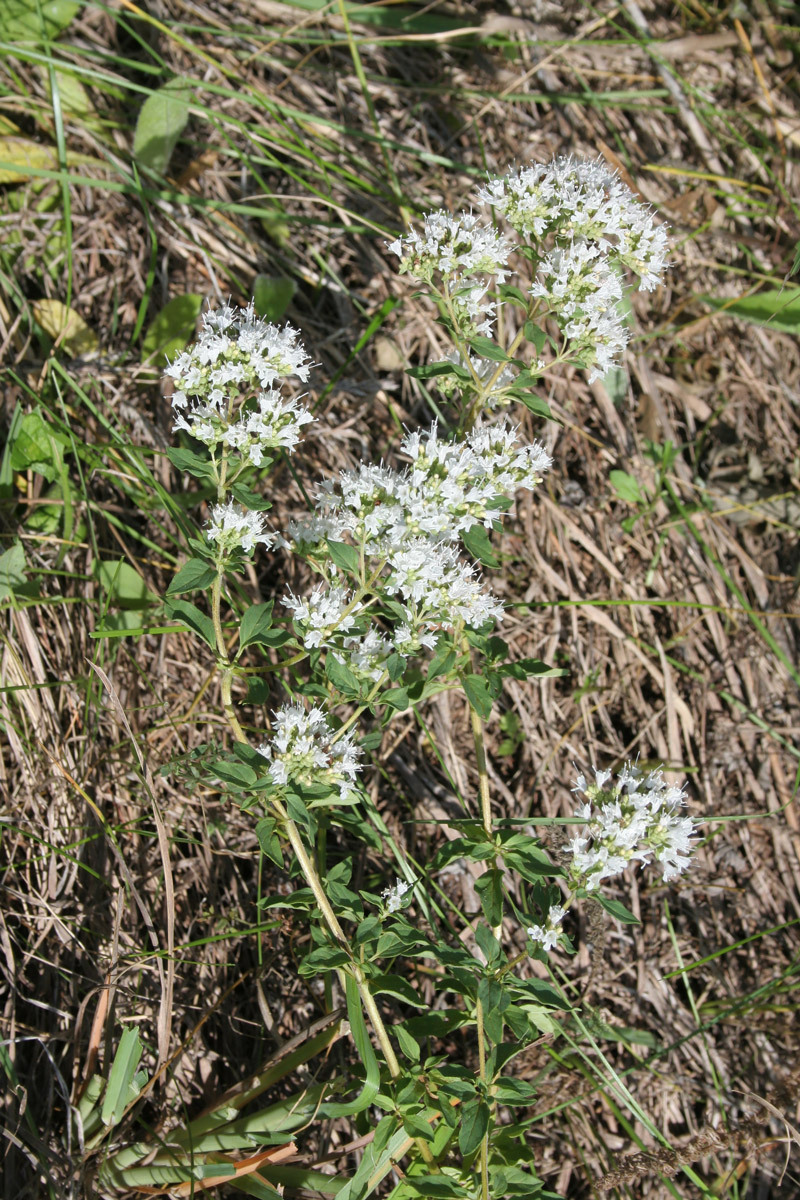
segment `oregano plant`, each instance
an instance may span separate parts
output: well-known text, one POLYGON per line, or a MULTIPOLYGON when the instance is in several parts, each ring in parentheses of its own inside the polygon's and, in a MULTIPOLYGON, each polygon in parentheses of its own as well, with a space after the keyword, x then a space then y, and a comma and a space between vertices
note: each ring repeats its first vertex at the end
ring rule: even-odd
POLYGON ((487 180, 464 213, 435 212, 390 245, 400 264, 432 302, 452 347, 446 358, 411 370, 441 392, 449 422, 407 430, 391 459, 361 464, 309 488, 314 503, 281 530, 269 523, 269 467, 276 456, 294 452, 313 414, 283 389, 289 379, 308 380, 311 362, 296 330, 262 321, 252 305, 207 311, 199 338, 167 368, 179 445, 169 453, 175 467, 195 478, 210 514, 168 590, 168 612, 199 637, 199 653, 214 654, 230 749, 193 757, 193 767, 251 814, 262 854, 291 877, 295 890, 266 901, 305 913, 311 938, 299 974, 325 980, 324 995, 346 1005, 358 1068, 329 1084, 317 1111, 327 1117, 367 1116, 361 1163, 338 1191, 339 1200, 367 1197, 394 1171, 393 1195, 479 1198, 544 1196, 523 1119, 537 1090, 514 1071, 513 1058, 544 1033, 555 1036, 575 1011, 575 998, 530 971, 530 959, 573 953, 566 914, 586 897, 599 902, 612 918, 634 920, 621 903, 604 897, 602 884, 634 864, 658 863, 667 884, 689 865, 695 832, 681 789, 635 764, 577 775, 572 835, 553 856, 530 827, 497 823, 487 762, 485 727, 506 679, 535 680, 551 670, 536 659, 515 659, 500 632, 505 608, 481 574, 499 565, 503 521, 518 491, 537 489, 552 463, 542 442, 524 443, 511 414, 518 403, 544 420, 550 415, 537 389, 542 377, 568 363, 599 377, 618 363, 630 332, 623 303, 632 275, 646 291, 659 284, 668 241, 648 210, 604 164, 562 158, 487 180), (372 753, 399 712, 420 711, 441 691, 462 691, 468 707, 478 784, 455 837, 425 863, 412 862, 395 842, 362 781, 372 753), (238 577, 255 555, 280 554, 302 559, 305 589, 240 611, 238 577), (481 912, 460 915, 439 887, 439 875, 458 859, 473 864, 481 912), (272 716, 264 728, 249 727, 233 692, 256 679, 272 716), (329 863, 327 833, 337 826, 354 853, 329 863), (359 847, 369 863, 363 878, 352 869, 359 847), (454 1038, 467 1048, 462 1061, 446 1050, 454 1038))

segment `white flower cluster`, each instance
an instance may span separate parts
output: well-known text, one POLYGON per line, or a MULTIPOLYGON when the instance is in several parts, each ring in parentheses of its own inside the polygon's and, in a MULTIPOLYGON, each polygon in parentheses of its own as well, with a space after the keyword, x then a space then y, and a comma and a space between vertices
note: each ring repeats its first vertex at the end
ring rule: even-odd
POLYGON ((534 164, 491 179, 478 193, 480 201, 501 212, 516 231, 543 241, 551 235, 567 243, 584 241, 597 243, 599 249, 639 275, 641 289, 651 290, 657 285, 664 269, 667 250, 666 228, 654 224, 651 212, 601 160, 583 161, 570 156, 556 158, 547 164, 534 164))
POLYGON ((543 948, 547 953, 557 945, 561 932, 561 924, 566 910, 558 905, 552 905, 549 909, 547 921, 544 926, 534 925, 527 928, 528 937, 543 948))
POLYGON ((587 828, 567 846, 573 858, 570 873, 571 883, 593 891, 602 880, 620 874, 632 860, 645 864, 654 859, 661 864, 665 883, 675 878, 688 867, 696 833, 694 821, 681 813, 685 805, 683 789, 668 785, 664 780, 661 768, 646 774, 636 765, 627 764, 612 783, 611 771, 595 771, 595 783, 588 783, 584 775, 577 777, 575 791, 585 794, 587 801, 575 812, 587 828))
POLYGON ((463 212, 455 216, 442 210, 425 215, 423 233, 414 230, 390 244, 388 248, 400 258, 400 273, 408 273, 419 280, 432 281, 437 273, 448 279, 453 290, 458 290, 469 277, 481 274, 493 274, 501 283, 505 278, 505 267, 511 248, 510 243, 490 226, 481 224, 480 219, 471 213, 463 212))
POLYGON ((396 883, 394 887, 385 889, 381 894, 385 902, 385 910, 387 914, 392 914, 401 910, 404 906, 407 896, 411 892, 418 881, 416 877, 412 877, 411 881, 407 881, 396 878, 396 883))
POLYGON ((440 624, 453 625, 457 620, 475 629, 490 620, 501 621, 503 616, 502 604, 489 593, 482 590, 474 568, 460 559, 456 548, 446 544, 432 544, 428 538, 414 538, 389 555, 390 574, 385 585, 388 593, 398 593, 413 604, 413 626, 435 628, 440 624))
POLYGON ((226 556, 240 548, 246 554, 251 553, 259 542, 269 549, 275 540, 276 534, 265 532, 263 514, 230 501, 212 506, 210 521, 206 527, 206 536, 209 541, 218 545, 222 553, 226 556))
MULTIPOLYGON (((381 581, 388 594, 399 594, 406 603, 405 618, 394 632, 394 650, 407 655, 436 643, 431 631, 463 625, 475 628, 502 617, 502 605, 482 588, 474 568, 460 558, 454 544, 461 534, 479 522, 489 529, 501 514, 497 502, 522 488, 534 489, 552 461, 540 443, 519 446, 516 428, 505 420, 492 427, 477 427, 462 442, 441 439, 436 427, 407 434, 400 449, 412 461, 400 471, 380 464, 364 464, 340 475, 337 491, 330 483, 319 492, 317 511, 305 520, 291 523, 288 532, 294 543, 317 546, 326 538, 337 541, 349 536, 356 545, 363 545, 367 558, 385 560, 389 574, 381 581)), ((347 631, 340 618, 345 606, 337 588, 330 588, 328 602, 319 588, 308 601, 286 600, 300 622, 309 625, 305 646, 326 644, 321 629, 347 631)), ((351 669, 359 674, 358 652, 354 647, 351 669)))
POLYGON ((308 711, 299 705, 283 706, 275 715, 275 721, 271 739, 258 747, 258 752, 270 762, 269 774, 277 787, 293 784, 304 786, 325 783, 338 789, 340 800, 345 803, 352 801, 355 792, 354 783, 360 768, 360 750, 353 742, 351 733, 336 740, 322 710, 315 707, 308 711))
POLYGON ((628 332, 623 322, 618 304, 623 294, 621 277, 596 244, 580 240, 564 248, 554 248, 541 262, 538 276, 531 289, 531 294, 546 301, 549 310, 572 343, 573 350, 591 370, 589 382, 603 375, 618 360, 628 341, 628 332))
POLYGON ((282 397, 275 386, 294 374, 305 382, 309 373, 309 359, 299 340, 299 332, 288 325, 280 328, 257 317, 252 303, 242 309, 229 305, 203 314, 203 328, 196 342, 179 354, 164 372, 175 384, 172 401, 176 429, 183 429, 214 452, 225 446, 258 467, 269 450, 281 448, 291 452, 299 441, 302 427, 315 418, 294 400, 282 397))
POLYGON ((282 599, 282 603, 293 611, 295 621, 302 629, 303 643, 307 649, 330 646, 332 635, 348 632, 355 624, 358 613, 363 607, 359 604, 353 604, 352 597, 346 588, 338 586, 327 588, 323 585, 318 585, 308 598, 296 598, 291 592, 282 599))
POLYGON ((313 544, 325 537, 341 538, 347 531, 357 543, 364 542, 370 554, 390 553, 411 538, 421 536, 440 541, 453 541, 477 522, 489 529, 499 513, 493 502, 522 488, 533 490, 553 461, 539 442, 519 447, 516 428, 505 421, 493 426, 476 428, 462 443, 440 439, 435 423, 429 430, 407 434, 400 448, 411 460, 410 466, 400 471, 371 463, 340 474, 338 495, 329 484, 320 493, 317 512, 310 520, 293 524, 289 531, 295 540, 313 544))

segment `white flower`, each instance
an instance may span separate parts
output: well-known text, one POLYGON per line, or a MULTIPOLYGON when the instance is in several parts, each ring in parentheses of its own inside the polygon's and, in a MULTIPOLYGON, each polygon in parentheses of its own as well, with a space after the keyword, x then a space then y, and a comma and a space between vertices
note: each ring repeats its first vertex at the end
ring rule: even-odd
POLYGON ((352 605, 352 595, 344 587, 318 585, 307 599, 298 598, 291 592, 280 601, 293 611, 295 620, 303 631, 303 644, 309 649, 328 646, 333 633, 345 633, 353 627, 358 613, 362 608, 361 604, 352 605))
POLYGON ((527 928, 527 934, 533 941, 541 945, 542 949, 548 952, 556 946, 560 935, 557 928, 544 927, 536 925, 527 928))
POLYGON ((657 285, 664 269, 667 250, 666 227, 654 225, 652 213, 601 160, 584 161, 570 157, 557 157, 547 164, 537 164, 510 171, 504 176, 491 179, 478 193, 479 200, 502 212, 515 230, 541 241, 551 234, 562 241, 585 240, 595 243, 604 256, 616 260, 640 275, 640 289, 650 290, 657 285))
POLYGON ((269 549, 275 540, 275 535, 264 531, 264 517, 261 513, 249 510, 231 501, 216 505, 211 509, 211 518, 206 528, 206 536, 210 542, 216 543, 226 555, 237 549, 249 555, 259 542, 269 549))
POLYGON ((507 240, 490 225, 481 225, 478 218, 471 213, 463 212, 454 216, 442 210, 425 215, 423 233, 414 230, 390 244, 388 248, 400 258, 400 271, 430 282, 437 273, 460 284, 468 277, 483 274, 494 274, 500 283, 506 278, 504 268, 511 248, 507 240))
POLYGON ((350 802, 354 795, 353 784, 361 768, 358 761, 361 751, 352 742, 352 732, 336 740, 322 710, 315 707, 307 711, 299 705, 285 706, 274 714, 275 721, 271 739, 258 747, 258 752, 270 762, 269 773, 276 787, 293 783, 303 786, 325 783, 337 788, 341 802, 350 802))
POLYGON ((577 241, 566 247, 553 249, 542 261, 536 281, 531 289, 531 295, 545 299, 549 310, 572 343, 572 349, 591 367, 590 382, 602 375, 617 362, 628 341, 629 335, 620 314, 619 305, 623 293, 621 278, 596 246, 586 241, 577 241))
POLYGON ((395 913, 401 909, 404 905, 404 897, 411 892, 418 881, 416 877, 412 876, 411 880, 407 881, 397 878, 396 883, 394 887, 385 889, 381 894, 385 902, 385 907, 387 914, 395 913))
POLYGON ((489 593, 482 591, 474 567, 460 560, 455 547, 416 537, 388 556, 390 574, 385 586, 389 594, 398 593, 414 607, 417 620, 450 628, 462 623, 471 627, 479 627, 489 621, 501 621, 503 616, 502 604, 489 593))
POLYGON ((660 767, 646 775, 635 764, 626 764, 613 784, 610 771, 595 771, 595 783, 588 783, 584 775, 578 775, 575 790, 589 798, 575 813, 587 827, 566 847, 573 858, 570 874, 574 885, 594 890, 602 880, 620 874, 632 860, 644 864, 654 859, 661 864, 665 883, 674 879, 688 867, 696 834, 694 820, 681 814, 685 801, 683 789, 665 783, 660 767))
POLYGON ((195 344, 180 353, 163 373, 175 382, 172 403, 176 429, 182 429, 213 450, 223 443, 259 466, 266 450, 280 448, 291 452, 299 440, 301 427, 315 418, 293 400, 283 400, 274 387, 294 374, 302 380, 308 379, 309 361, 296 330, 289 325, 279 328, 257 317, 252 303, 242 310, 229 306, 203 314, 203 328, 195 344), (256 397, 241 408, 246 396, 256 397))

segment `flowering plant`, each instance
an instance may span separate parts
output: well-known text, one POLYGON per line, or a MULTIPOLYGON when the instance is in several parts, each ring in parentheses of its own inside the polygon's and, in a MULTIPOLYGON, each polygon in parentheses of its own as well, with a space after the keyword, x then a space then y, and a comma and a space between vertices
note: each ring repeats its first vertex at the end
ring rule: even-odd
POLYGON ((312 918, 312 939, 300 973, 338 978, 364 1070, 357 1096, 340 1103, 334 1083, 321 1111, 348 1116, 373 1106, 383 1113, 359 1168, 338 1195, 346 1200, 368 1195, 402 1154, 407 1181, 394 1194, 477 1197, 538 1195, 540 1187, 522 1129, 501 1122, 501 1108, 531 1104, 536 1090, 505 1069, 519 1049, 557 1023, 570 1002, 529 974, 527 959, 572 947, 562 925, 570 907, 632 863, 660 862, 666 883, 687 867, 694 833, 681 790, 667 785, 660 772, 627 765, 613 783, 607 770, 576 782, 586 801, 575 816, 584 827, 565 848, 564 869, 551 859, 533 833, 495 825, 483 729, 506 678, 533 678, 549 670, 536 660, 515 661, 497 630, 504 606, 483 582, 478 566, 496 563, 490 541, 519 490, 538 488, 552 461, 541 441, 525 444, 505 409, 516 402, 543 416, 547 409, 532 390, 543 374, 568 361, 599 377, 618 360, 630 334, 620 308, 626 270, 637 274, 643 289, 655 288, 665 264, 666 235, 643 204, 601 165, 564 158, 490 179, 473 199, 510 233, 472 212, 434 213, 391 245, 401 268, 425 286, 454 345, 447 357, 411 373, 437 381, 452 410, 452 427, 407 431, 396 464, 362 463, 319 485, 313 509, 281 530, 269 530, 261 475, 276 454, 293 453, 313 415, 283 391, 291 378, 307 381, 310 361, 295 330, 262 322, 252 307, 206 312, 199 340, 169 367, 176 430, 191 440, 171 455, 174 463, 217 491, 209 522, 168 591, 171 613, 204 639, 216 655, 233 747, 210 771, 256 818, 261 851, 279 865, 286 845, 307 886, 296 898, 312 918), (425 868, 404 859, 361 781, 369 754, 396 713, 418 707, 442 689, 462 689, 468 700, 479 786, 459 837, 443 846, 425 868), (304 560, 315 581, 304 594, 284 593, 279 606, 259 604, 223 625, 230 581, 258 549, 287 551, 304 560), (473 861, 481 909, 461 938, 436 896, 438 874, 456 860, 473 861), (268 731, 252 734, 242 723, 232 690, 244 671, 243 655, 289 697, 278 696, 268 731), (333 824, 360 840, 370 860, 366 886, 355 886, 347 858, 329 869, 323 834, 333 824), (408 1015, 431 1007, 408 977, 414 959, 427 959, 448 1009, 408 1015), (447 1061, 440 1038, 471 1030, 479 1071, 447 1061), (368 876, 384 873, 389 855, 401 866, 395 885, 375 893, 368 876), (211 616, 179 596, 208 590, 211 616), (386 995, 403 1004, 390 1014, 386 995))

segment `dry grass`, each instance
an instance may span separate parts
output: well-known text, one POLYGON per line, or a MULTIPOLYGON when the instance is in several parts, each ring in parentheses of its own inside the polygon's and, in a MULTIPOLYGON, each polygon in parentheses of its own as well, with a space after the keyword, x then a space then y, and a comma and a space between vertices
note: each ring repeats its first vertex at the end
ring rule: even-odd
MULTIPOLYGON (((157 595, 169 579, 180 532, 145 481, 169 487, 169 407, 131 342, 145 295, 150 318, 175 294, 248 297, 257 270, 299 281, 290 315, 319 364, 312 390, 320 420, 293 469, 272 476, 275 526, 303 505, 300 487, 390 447, 400 425, 428 423, 432 407, 401 369, 438 353, 440 330, 391 266, 382 235, 400 224, 384 153, 408 206, 458 205, 484 167, 600 151, 673 225, 674 263, 666 288, 635 300, 638 339, 619 395, 565 373, 547 398, 558 421, 525 428, 544 439, 556 462, 545 494, 520 502, 505 547, 506 635, 516 653, 570 668, 565 678, 508 686, 500 708, 518 713, 521 736, 509 756, 497 716, 489 727, 492 779, 499 816, 568 816, 574 765, 660 759, 689 781, 692 814, 713 820, 693 871, 674 889, 627 877, 618 892, 642 923, 599 932, 584 908, 576 958, 560 962, 577 995, 587 998, 589 1032, 678 1157, 647 1159, 653 1141, 569 1055, 541 1041, 523 1064, 542 1096, 530 1127, 540 1173, 552 1191, 580 1199, 605 1183, 637 1198, 667 1195, 661 1172, 688 1160, 724 1196, 800 1196, 796 1153, 784 1175, 785 1139, 797 1118, 800 879, 798 645, 800 359, 794 337, 710 313, 699 295, 734 296, 788 272, 798 236, 797 36, 762 5, 747 32, 699 5, 648 9, 649 34, 664 41, 657 57, 632 42, 628 6, 435 4, 429 8, 489 32, 416 41, 354 24, 382 147, 335 13, 321 17, 277 3, 184 5, 164 0, 152 16, 193 24, 182 41, 122 7, 116 15, 88 5, 69 30, 75 62, 98 50, 136 61, 129 77, 148 87, 152 53, 206 85, 171 167, 175 192, 106 189, 130 156, 132 96, 90 91, 107 131, 67 117, 67 149, 96 159, 82 170, 95 184, 72 187, 71 302, 101 339, 98 357, 47 365, 29 306, 43 296, 65 299, 57 183, 6 188, 0 218, 8 235, 0 304, 6 370, 5 421, 37 396, 74 434, 75 530, 68 540, 30 533, 29 519, 48 499, 41 474, 21 474, 2 504, 5 542, 22 533, 33 590, 4 606, 2 721, 2 1052, 16 1082, 5 1098, 4 1197, 93 1194, 66 1133, 68 1108, 95 1051, 107 1063, 118 1023, 138 1023, 157 1079, 141 1115, 156 1130, 184 1108, 195 1111, 320 1015, 322 997, 293 970, 307 932, 290 912, 264 919, 258 897, 290 890, 287 879, 259 858, 251 820, 222 796, 158 769, 177 754, 226 735, 212 665, 180 634, 96 640, 102 596, 96 563, 123 559, 157 595), (621 523, 631 512, 608 484, 612 468, 653 483, 648 441, 682 448, 651 514, 627 534, 621 523), (350 353, 372 316, 392 297, 404 298, 356 357, 350 353), (61 254, 62 268, 43 273, 41 263, 61 254), (302 161, 304 138, 319 162, 302 161)), ((368 784, 389 828, 411 854, 428 855, 432 839, 447 835, 453 792, 475 793, 468 721, 461 702, 442 696, 425 713, 430 739, 407 713, 392 722, 368 784)), ((48 92, 35 65, 8 54, 2 69, 4 114, 40 143, 54 144, 48 92)), ((302 1159, 333 1161, 351 1135, 342 1121, 316 1125, 302 1159)), ((272 559, 244 581, 252 600, 280 594, 294 566, 272 559)), ((470 875, 448 881, 468 911, 477 908, 470 875)), ((678 1174, 672 1195, 697 1194, 678 1174)))

